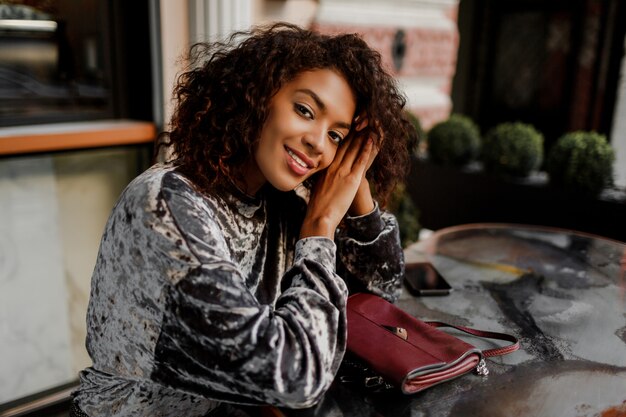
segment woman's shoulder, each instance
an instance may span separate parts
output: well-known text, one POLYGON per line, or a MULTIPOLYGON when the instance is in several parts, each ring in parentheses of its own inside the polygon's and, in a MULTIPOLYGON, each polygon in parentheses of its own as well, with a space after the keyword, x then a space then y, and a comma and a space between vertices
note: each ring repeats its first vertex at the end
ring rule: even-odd
MULTIPOLYGON (((173 235, 177 234, 176 230, 180 228, 189 228, 196 219, 202 219, 205 223, 215 218, 215 214, 217 205, 214 198, 199 191, 192 181, 183 174, 176 170, 176 166, 168 164, 154 164, 131 181, 122 194, 112 213, 112 218, 129 219, 138 219, 135 224, 138 228, 147 227, 153 230, 164 230, 173 235)), ((180 234, 185 232, 181 229, 180 234)))
POLYGON ((153 165, 137 176, 129 183, 121 195, 116 205, 116 209, 130 210, 134 208, 145 212, 164 213, 175 208, 187 207, 185 211, 191 208, 205 212, 212 211, 212 206, 215 206, 214 198, 204 193, 200 192, 191 180, 177 170, 175 165, 158 163, 153 165))
POLYGON ((155 197, 160 194, 161 199, 164 195, 168 196, 172 194, 188 194, 193 195, 200 194, 193 182, 183 174, 177 170, 175 165, 164 163, 156 163, 144 171, 130 182, 125 191, 126 194, 143 195, 149 194, 155 197))

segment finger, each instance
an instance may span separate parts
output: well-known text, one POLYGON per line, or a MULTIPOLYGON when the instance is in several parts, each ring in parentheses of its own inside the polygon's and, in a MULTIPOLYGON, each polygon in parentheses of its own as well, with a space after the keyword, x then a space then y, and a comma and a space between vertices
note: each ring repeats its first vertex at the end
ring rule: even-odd
POLYGON ((337 168, 344 165, 347 160, 347 163, 352 164, 356 156, 352 156, 360 147, 361 138, 351 136, 347 138, 341 143, 329 168, 337 168))
MULTIPOLYGON (((337 161, 340 164, 347 152, 351 149, 351 145, 353 145, 355 141, 353 140, 359 135, 355 135, 355 130, 351 129, 346 138, 341 142, 337 151, 334 158, 333 162, 337 161)), ((358 116, 353 120, 355 124, 359 118, 358 116)))
POLYGON ((364 112, 363 112, 354 119, 355 131, 360 131, 366 127, 369 123, 369 120, 364 112))
MULTIPOLYGON (((353 119, 353 129, 346 140, 338 150, 334 159, 340 165, 344 160, 346 155, 351 155, 346 162, 352 164, 356 158, 365 141, 365 135, 359 133, 369 125, 369 118, 367 117, 365 111, 353 119)), ((374 132, 370 132, 370 136, 374 136, 375 142, 379 143, 378 138, 378 134, 374 132)), ((373 156, 368 166, 373 162, 373 156)))
POLYGON ((370 164, 369 162, 374 150, 374 142, 370 137, 364 144, 358 157, 353 165, 353 170, 359 177, 363 177, 368 169, 370 164))
POLYGON ((373 163, 379 152, 382 146, 382 143, 372 138, 373 144, 373 148, 370 154, 369 161, 368 159, 367 169, 369 169, 373 163))
POLYGON ((365 143, 367 139, 363 136, 357 136, 352 138, 347 146, 342 158, 341 163, 342 166, 346 166, 350 170, 356 160, 362 152, 365 143))

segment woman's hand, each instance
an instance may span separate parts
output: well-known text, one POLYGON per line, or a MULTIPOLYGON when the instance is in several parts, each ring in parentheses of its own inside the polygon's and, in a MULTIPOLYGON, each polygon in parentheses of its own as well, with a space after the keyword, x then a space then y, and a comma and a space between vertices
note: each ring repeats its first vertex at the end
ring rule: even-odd
POLYGON ((357 134, 346 143, 339 147, 333 161, 325 171, 321 172, 313 188, 305 217, 301 229, 300 237, 321 236, 333 239, 335 230, 347 212, 356 204, 360 209, 361 205, 361 196, 366 201, 367 195, 371 196, 365 174, 375 155, 373 140, 357 134), (367 192, 362 188, 367 187, 367 192), (358 193, 360 198, 356 199, 358 193))
MULTIPOLYGON (((349 215, 356 216, 364 215, 370 213, 375 207, 373 198, 371 194, 371 190, 367 178, 364 176, 353 201, 348 211, 349 215)), ((378 153, 380 144, 382 141, 375 140, 374 142, 378 144, 378 146, 374 146, 369 158, 366 168, 366 172, 368 171, 378 153)), ((355 134, 358 135, 369 123, 367 118, 365 118, 355 127, 355 134)), ((375 125, 375 130, 380 131, 380 129, 376 129, 375 125)))

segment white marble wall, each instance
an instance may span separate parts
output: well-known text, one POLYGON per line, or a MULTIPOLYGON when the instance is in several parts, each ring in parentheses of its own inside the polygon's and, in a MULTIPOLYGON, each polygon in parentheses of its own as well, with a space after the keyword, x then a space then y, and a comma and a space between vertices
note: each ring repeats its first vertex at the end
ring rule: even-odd
POLYGON ((66 382, 72 378, 70 365, 69 328, 67 309, 67 293, 65 287, 60 242, 56 182, 53 174, 54 166, 50 157, 3 160, 0 164, 0 367, 0 403, 13 399, 18 396, 49 387, 57 381, 66 382))
POLYGON ((90 279, 102 231, 110 210, 122 189, 137 172, 137 155, 135 150, 113 149, 59 154, 54 156, 15 157, 0 160, 0 404, 76 379, 78 371, 90 363, 84 347, 85 331, 85 315, 89 292, 90 279))

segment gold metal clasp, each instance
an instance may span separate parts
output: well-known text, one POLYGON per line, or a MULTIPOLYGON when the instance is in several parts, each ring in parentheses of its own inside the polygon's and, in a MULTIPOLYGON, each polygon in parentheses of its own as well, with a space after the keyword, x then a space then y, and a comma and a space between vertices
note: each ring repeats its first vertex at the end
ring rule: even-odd
POLYGON ((408 333, 406 329, 401 327, 387 326, 382 326, 384 327, 392 333, 397 336, 403 339, 404 340, 408 340, 408 333))

